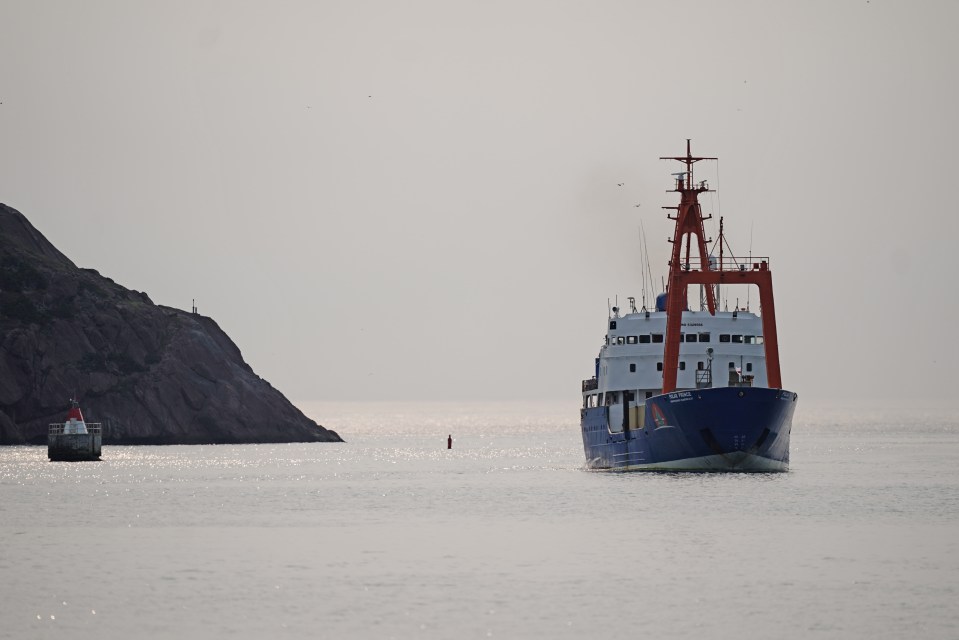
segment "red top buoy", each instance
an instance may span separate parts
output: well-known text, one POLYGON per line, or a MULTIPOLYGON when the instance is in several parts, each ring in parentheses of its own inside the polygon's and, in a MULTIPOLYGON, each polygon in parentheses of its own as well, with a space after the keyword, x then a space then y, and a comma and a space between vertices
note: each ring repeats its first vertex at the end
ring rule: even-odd
POLYGON ((77 401, 71 400, 71 405, 65 422, 63 426, 63 434, 86 434, 88 431, 77 401))
POLYGON ((65 421, 76 420, 80 422, 84 422, 84 420, 78 404, 75 400, 71 400, 71 407, 69 411, 67 417, 65 421))

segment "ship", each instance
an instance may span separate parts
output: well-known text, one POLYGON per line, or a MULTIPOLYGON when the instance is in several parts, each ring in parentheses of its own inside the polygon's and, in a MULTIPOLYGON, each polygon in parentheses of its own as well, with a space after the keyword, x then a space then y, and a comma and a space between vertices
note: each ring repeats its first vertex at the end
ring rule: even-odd
POLYGON ((673 191, 679 195, 679 205, 663 207, 674 212, 666 215, 675 222, 666 290, 657 295, 654 308, 636 308, 635 297, 629 298, 629 308, 621 311, 617 305, 609 308, 605 339, 596 358, 592 377, 582 381, 581 429, 587 468, 596 470, 653 471, 784 472, 789 470, 789 440, 798 394, 782 387, 770 260, 766 257, 737 256, 728 252, 721 217, 717 243, 706 237, 703 215, 698 196, 711 191, 707 180, 695 181, 694 164, 715 158, 693 156, 688 139, 685 156, 659 158, 681 162, 684 170, 673 174, 673 191), (721 292, 736 284, 758 288, 759 314, 739 304, 719 310, 721 292), (689 310, 689 289, 698 285, 700 301, 699 310, 689 310))

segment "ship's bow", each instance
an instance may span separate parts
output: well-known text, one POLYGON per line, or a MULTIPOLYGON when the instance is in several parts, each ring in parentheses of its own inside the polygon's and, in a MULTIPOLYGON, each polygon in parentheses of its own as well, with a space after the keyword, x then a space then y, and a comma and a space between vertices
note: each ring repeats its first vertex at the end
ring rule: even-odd
POLYGON ((798 397, 795 393, 786 390, 750 387, 724 387, 673 392, 648 399, 646 403, 646 434, 650 458, 654 465, 677 470, 724 471, 787 471, 789 463, 789 442, 792 419, 798 397))

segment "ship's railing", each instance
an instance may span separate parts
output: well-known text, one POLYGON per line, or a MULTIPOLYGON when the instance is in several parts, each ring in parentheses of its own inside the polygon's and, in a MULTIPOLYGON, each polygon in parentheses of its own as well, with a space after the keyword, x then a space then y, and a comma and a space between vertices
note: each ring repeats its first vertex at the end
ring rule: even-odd
MULTIPOLYGON (((64 435, 65 423, 50 423, 48 434, 51 435, 64 435)), ((88 434, 102 434, 102 423, 85 423, 88 434)))
MULTIPOLYGON (((710 257, 710 269, 716 271, 761 271, 769 270, 770 258, 763 256, 740 257, 734 256, 723 256, 721 260, 717 255, 710 257)), ((682 263, 681 266, 684 271, 695 270, 700 270, 701 264, 700 259, 694 259, 687 263, 682 263)))
POLYGON ((598 389, 598 382, 597 378, 593 377, 593 378, 582 381, 582 391, 586 392, 598 389))

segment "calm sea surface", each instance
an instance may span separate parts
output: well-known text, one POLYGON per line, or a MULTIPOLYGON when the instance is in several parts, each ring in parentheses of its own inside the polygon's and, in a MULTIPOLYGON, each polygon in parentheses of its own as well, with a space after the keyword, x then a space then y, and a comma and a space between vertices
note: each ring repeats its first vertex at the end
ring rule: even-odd
POLYGON ((623 474, 584 471, 577 406, 450 404, 302 404, 302 409, 349 440, 347 444, 133 447, 104 447, 100 463, 49 463, 43 447, 0 447, 0 637, 5 638, 608 638, 619 636, 662 638, 959 638, 959 418, 946 412, 820 410, 799 406, 792 434, 792 471, 777 475, 623 474))

